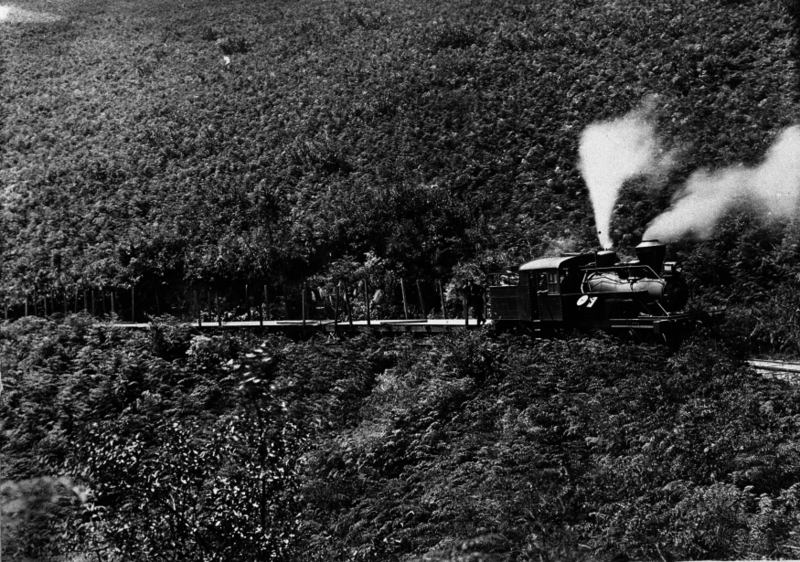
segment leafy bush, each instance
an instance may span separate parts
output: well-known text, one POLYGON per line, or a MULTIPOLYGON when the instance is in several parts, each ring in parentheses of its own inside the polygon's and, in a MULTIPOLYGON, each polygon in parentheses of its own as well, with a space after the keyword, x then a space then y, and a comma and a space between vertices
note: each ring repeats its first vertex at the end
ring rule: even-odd
POLYGON ((237 54, 243 54, 249 51, 250 47, 246 39, 242 37, 225 37, 217 39, 216 43, 222 53, 226 55, 237 54))
POLYGON ((317 559, 346 559, 349 551, 366 560, 565 558, 584 559, 621 554, 631 557, 742 557, 792 551, 798 522, 784 506, 791 504, 800 458, 794 445, 800 403, 793 388, 757 378, 725 346, 713 340, 697 339, 673 356, 661 349, 592 340, 531 343, 524 340, 495 340, 476 334, 469 337, 437 340, 428 347, 402 344, 394 352, 398 360, 380 375, 361 409, 361 422, 317 441, 301 488, 308 507, 303 514, 306 554, 317 559))
POLYGON ((80 531, 92 537, 102 537, 113 550, 132 560, 171 558, 206 560, 285 560, 293 542, 291 489, 294 471, 289 455, 298 454, 291 439, 270 437, 259 415, 241 411, 219 421, 184 419, 149 428, 149 435, 118 435, 120 428, 107 424, 89 430, 84 444, 79 450, 76 467, 92 486, 93 500, 88 507, 90 520, 80 531))
POLYGON ((0 489, 0 509, 3 516, 2 525, 3 553, 17 559, 24 559, 65 551, 59 544, 63 541, 66 529, 65 522, 67 518, 76 508, 80 508, 85 501, 86 492, 69 478, 41 477, 16 481, 4 481, 0 489))
MULTIPOLYGON (((168 322, 155 325, 150 333, 124 331, 79 317, 62 324, 35 319, 3 325, 0 335, 5 388, 4 401, 4 481, 23 483, 41 475, 69 473, 88 490, 87 504, 67 504, 54 509, 20 510, 36 517, 19 516, 13 536, 21 538, 10 547, 33 556, 74 551, 115 551, 129 558, 148 559, 170 555, 204 559, 286 558, 293 542, 293 484, 304 437, 280 404, 242 384, 270 376, 257 363, 235 371, 223 367, 256 345, 253 337, 228 336, 192 337, 186 329, 168 322), (52 541, 34 541, 46 536, 52 541)), ((20 500, 34 501, 36 487, 20 500)))

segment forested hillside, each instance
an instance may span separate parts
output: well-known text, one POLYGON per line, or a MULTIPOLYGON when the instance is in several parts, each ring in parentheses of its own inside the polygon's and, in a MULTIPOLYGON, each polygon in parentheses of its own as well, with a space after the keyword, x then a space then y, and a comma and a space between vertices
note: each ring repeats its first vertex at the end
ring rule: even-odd
POLYGON ((697 333, 677 351, 624 344, 602 337, 545 342, 510 338, 486 330, 427 340, 358 338, 295 341, 246 333, 198 336, 176 321, 160 319, 146 331, 130 333, 76 314, 63 319, 24 318, 0 325, 3 554, 22 558, 79 553, 76 559, 450 561, 797 557, 800 401, 795 386, 757 376, 741 360, 749 354, 800 355, 800 227, 794 215, 800 187, 797 148, 800 118, 800 5, 796 0, 520 1, 504 0, 400 1, 21 0, 0 7, 0 293, 11 306, 37 296, 136 285, 142 308, 168 310, 206 291, 238 291, 248 281, 284 291, 310 276, 321 283, 366 276, 431 280, 484 275, 539 255, 611 244, 623 254, 689 202, 704 225, 670 231, 671 256, 684 261, 694 307, 726 306, 728 322, 715 334, 697 333), (585 133, 623 118, 639 124, 655 166, 625 178, 610 204, 610 226, 603 232, 594 214, 585 133))
POLYGON ((0 293, 10 305, 91 289, 135 287, 144 310, 178 310, 198 294, 238 292, 248 281, 284 292, 305 280, 449 279, 463 274, 480 277, 538 255, 612 245, 624 256, 651 229, 669 235, 671 257, 682 260, 693 292, 690 307, 726 306, 727 322, 714 333, 697 332, 677 350, 621 343, 602 335, 553 341, 518 339, 484 330, 422 340, 365 336, 297 341, 248 333, 198 335, 173 318, 157 318, 146 331, 127 331, 80 314, 4 321, 0 327, 0 499, 3 555, 24 559, 61 556, 74 560, 474 561, 791 558, 800 550, 800 397, 795 386, 758 376, 742 360, 753 353, 800 356, 800 227, 794 215, 800 190, 800 68, 800 4, 795 0, 520 1, 504 0, 400 1, 21 0, 0 8, 0 293), (623 158, 599 159, 622 179, 607 201, 610 225, 598 218, 590 141, 620 125, 635 125, 647 159, 638 169, 623 158), (704 223, 665 225, 689 203, 704 223))
MULTIPOLYGON (((2 186, 2 286, 5 296, 18 302, 26 292, 138 285, 146 296, 169 286, 167 299, 178 300, 193 287, 227 288, 250 279, 277 284, 352 271, 340 264, 364 263, 368 252, 390 272, 425 279, 449 278, 458 264, 472 264, 485 273, 549 251, 598 247, 588 194, 577 165, 580 134, 591 123, 621 116, 647 102, 660 140, 678 156, 667 177, 654 186, 636 180, 626 183, 616 209, 611 238, 624 249, 639 240, 649 221, 667 207, 692 171, 759 162, 781 130, 800 121, 796 1, 543 1, 477 0, 449 2, 189 1, 179 3, 72 0, 58 3, 23 1, 14 5, 42 18, 11 18, 2 24, 3 62, 0 179, 2 186)), ((675 250, 695 268, 699 290, 738 301, 755 286, 772 294, 799 270, 794 221, 787 239, 784 223, 765 226, 741 208, 706 243, 687 242, 675 250)))
POLYGON ((0 407, 3 425, 3 556, 80 555, 75 560, 108 560, 444 562, 468 561, 730 559, 795 558, 799 545, 800 397, 796 386, 763 378, 741 362, 742 346, 698 336, 673 355, 663 348, 623 345, 602 338, 548 342, 493 337, 485 331, 423 340, 400 338, 291 341, 274 336, 263 342, 245 333, 193 336, 183 324, 157 323, 147 332, 133 332, 75 316, 64 323, 31 318, 0 326, 0 362, 6 387, 0 407))

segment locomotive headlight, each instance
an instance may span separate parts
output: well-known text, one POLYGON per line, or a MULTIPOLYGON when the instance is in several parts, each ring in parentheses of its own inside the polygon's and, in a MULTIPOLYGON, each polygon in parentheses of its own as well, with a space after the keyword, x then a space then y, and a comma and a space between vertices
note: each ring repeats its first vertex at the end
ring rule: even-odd
POLYGON ((664 273, 668 275, 673 275, 682 273, 683 268, 682 264, 679 262, 664 262, 664 273))

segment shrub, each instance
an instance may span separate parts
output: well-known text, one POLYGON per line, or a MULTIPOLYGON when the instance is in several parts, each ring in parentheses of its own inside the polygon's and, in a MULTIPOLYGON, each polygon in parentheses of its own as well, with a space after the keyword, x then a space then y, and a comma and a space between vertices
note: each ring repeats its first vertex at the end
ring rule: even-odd
POLYGON ((238 37, 224 36, 216 39, 215 43, 224 55, 243 54, 250 50, 250 46, 247 40, 242 37, 238 37))

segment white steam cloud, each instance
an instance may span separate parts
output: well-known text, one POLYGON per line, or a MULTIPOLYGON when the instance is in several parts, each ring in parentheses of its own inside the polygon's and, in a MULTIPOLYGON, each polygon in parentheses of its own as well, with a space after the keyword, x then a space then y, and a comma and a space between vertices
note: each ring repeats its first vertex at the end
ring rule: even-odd
POLYGON ((666 242, 688 237, 703 239, 710 237, 716 223, 727 210, 738 201, 747 201, 763 212, 766 219, 788 218, 796 214, 800 192, 800 125, 785 129, 770 148, 763 163, 754 168, 737 165, 713 172, 704 169, 694 173, 689 179, 684 189, 676 195, 670 208, 651 222, 644 235, 644 239, 657 239, 666 242))
POLYGON ((639 107, 621 118, 593 124, 587 127, 581 135, 578 165, 589 191, 594 211, 598 237, 602 247, 611 248, 613 243, 610 233, 611 219, 618 194, 624 182, 637 176, 648 175, 652 176, 666 172, 673 165, 674 155, 663 150, 655 133, 655 124, 652 118, 655 99, 651 97, 639 107))

